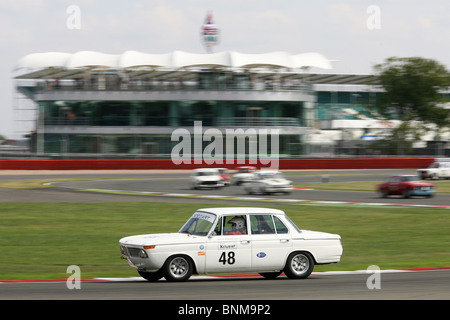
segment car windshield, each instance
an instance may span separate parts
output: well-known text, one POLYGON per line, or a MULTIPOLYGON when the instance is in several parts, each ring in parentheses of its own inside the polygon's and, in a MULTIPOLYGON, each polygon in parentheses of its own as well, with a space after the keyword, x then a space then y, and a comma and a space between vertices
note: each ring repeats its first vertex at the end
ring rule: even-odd
POLYGON ((217 174, 217 173, 210 171, 205 171, 203 172, 197 172, 197 174, 195 175, 200 176, 212 176, 217 174))
POLYGON ((187 233, 193 235, 206 236, 210 230, 214 221, 215 221, 216 216, 213 214, 205 212, 197 211, 191 217, 185 224, 178 232, 181 233, 187 233))
POLYGON ((401 179, 404 181, 420 181, 419 177, 417 176, 406 176, 401 179))
POLYGON ((261 174, 261 178, 264 179, 282 179, 284 178, 282 174, 280 173, 263 173, 265 174, 261 174))
POLYGON ((430 168, 439 168, 439 163, 437 162, 432 163, 429 167, 430 168))

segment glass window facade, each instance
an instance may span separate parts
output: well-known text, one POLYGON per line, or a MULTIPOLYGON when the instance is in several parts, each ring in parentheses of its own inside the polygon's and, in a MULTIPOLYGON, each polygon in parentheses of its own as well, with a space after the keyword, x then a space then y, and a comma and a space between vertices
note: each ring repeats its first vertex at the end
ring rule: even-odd
POLYGON ((192 126, 194 121, 202 121, 204 126, 225 126, 274 125, 284 125, 307 126, 307 120, 304 113, 303 102, 289 102, 277 101, 273 102, 255 101, 45 101, 39 103, 44 114, 45 125, 57 126, 61 125, 78 125, 107 127, 116 126, 126 127, 135 126, 192 126))
MULTIPOLYGON (((41 121, 44 125, 42 138, 43 153, 117 154, 170 155, 173 148, 178 142, 171 141, 171 131, 181 127, 192 127, 195 121, 201 121, 203 127, 226 128, 274 128, 286 126, 295 127, 304 127, 310 119, 310 109, 304 108, 304 102, 266 101, 212 101, 43 101, 39 102, 41 117, 41 121), (146 132, 138 133, 127 133, 128 128, 134 128, 138 131, 148 129, 146 132), (152 128, 157 129, 152 133, 145 133, 152 128), (157 128, 162 128, 164 133, 158 133, 157 128)), ((303 155, 302 137, 297 134, 281 134, 279 138, 279 155, 303 155)), ((249 137, 245 141, 245 151, 247 156, 249 151, 249 137)), ((203 149, 210 143, 210 141, 203 141, 203 149)), ((224 134, 223 139, 224 149, 226 144, 224 134)), ((269 148, 271 144, 269 139, 268 144, 269 148)), ((270 148, 268 154, 272 154, 270 148)))
POLYGON ((362 118, 374 118, 374 116, 367 107, 376 99, 376 92, 358 91, 317 91, 317 105, 315 118, 318 120, 329 120, 340 119, 353 120, 362 118), (345 112, 345 109, 349 109, 353 112, 345 112))

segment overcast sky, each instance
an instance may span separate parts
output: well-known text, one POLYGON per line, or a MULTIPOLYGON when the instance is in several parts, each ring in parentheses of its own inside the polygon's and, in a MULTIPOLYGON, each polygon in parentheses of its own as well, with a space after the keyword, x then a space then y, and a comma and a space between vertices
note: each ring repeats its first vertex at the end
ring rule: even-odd
MULTIPOLYGON (((341 1, 265 0, 137 0, 0 0, 0 37, 1 41, 0 90, 0 135, 14 137, 15 131, 13 69, 19 59, 30 53, 54 51, 73 53, 84 50, 116 54, 131 50, 153 53, 166 53, 178 50, 196 53, 206 53, 199 36, 200 28, 208 11, 212 10, 215 22, 220 31, 220 43, 213 51, 236 51, 244 53, 263 53, 277 51, 284 51, 294 54, 306 52, 318 52, 335 61, 331 72, 364 74, 373 72, 372 66, 391 56, 418 56, 438 60, 450 70, 450 0, 345 0, 341 1), (80 15, 75 17, 73 11, 67 12, 70 6, 78 7, 80 15)), ((310 70, 317 73, 322 70, 310 70)))

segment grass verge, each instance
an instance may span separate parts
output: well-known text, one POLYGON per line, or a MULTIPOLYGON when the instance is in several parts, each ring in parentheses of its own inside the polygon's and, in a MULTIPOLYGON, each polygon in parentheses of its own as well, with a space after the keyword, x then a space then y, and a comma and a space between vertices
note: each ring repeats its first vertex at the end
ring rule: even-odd
MULTIPOLYGON (((204 204, 176 203, 17 203, 3 202, 0 214, 0 246, 2 250, 2 257, 0 261, 0 280, 41 279, 56 279, 68 277, 67 269, 68 265, 78 265, 81 269, 81 278, 102 277, 122 277, 137 276, 136 271, 127 265, 126 261, 120 259, 118 240, 122 237, 135 234, 166 232, 176 232, 196 209, 206 206, 204 204)), ((450 253, 448 249, 450 242, 450 217, 448 209, 423 208, 301 205, 289 205, 285 206, 269 206, 284 210, 301 228, 341 234, 344 251, 341 263, 331 265, 317 266, 316 271, 365 269, 371 265, 377 265, 382 269, 394 268, 439 267, 450 265, 450 253)))

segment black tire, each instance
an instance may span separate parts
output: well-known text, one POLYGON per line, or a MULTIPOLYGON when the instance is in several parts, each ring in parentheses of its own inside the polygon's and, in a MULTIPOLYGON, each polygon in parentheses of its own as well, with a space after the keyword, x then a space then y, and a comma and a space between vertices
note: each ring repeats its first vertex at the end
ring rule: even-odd
POLYGON ((404 189, 403 192, 403 196, 406 200, 406 198, 410 198, 411 194, 410 196, 410 190, 406 189, 404 189))
POLYGON ((139 275, 145 279, 151 282, 153 282, 157 281, 163 277, 162 271, 160 270, 154 272, 138 271, 139 275))
POLYGON ((284 271, 287 276, 292 279, 304 279, 308 277, 312 273, 314 266, 314 260, 310 254, 305 252, 295 252, 290 254, 287 260, 286 265, 284 271))
POLYGON ((193 272, 193 264, 190 258, 186 256, 182 255, 176 255, 168 258, 165 263, 162 269, 162 273, 165 279, 172 282, 178 282, 185 281, 189 279, 193 272))
POLYGON ((262 276, 267 279, 274 279, 278 277, 282 272, 267 272, 265 273, 258 273, 262 276))

